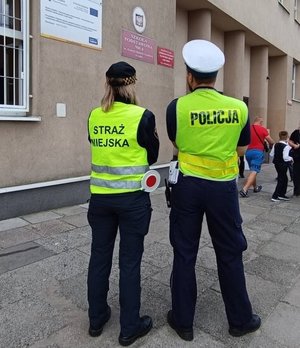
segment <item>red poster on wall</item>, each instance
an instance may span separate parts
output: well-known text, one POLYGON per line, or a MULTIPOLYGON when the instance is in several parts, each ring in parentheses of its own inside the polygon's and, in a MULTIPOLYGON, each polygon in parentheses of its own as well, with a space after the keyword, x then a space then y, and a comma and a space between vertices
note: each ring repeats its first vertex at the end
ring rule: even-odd
POLYGON ((173 51, 169 49, 158 47, 157 50, 157 64, 160 65, 165 66, 170 68, 174 68, 174 51, 173 51))

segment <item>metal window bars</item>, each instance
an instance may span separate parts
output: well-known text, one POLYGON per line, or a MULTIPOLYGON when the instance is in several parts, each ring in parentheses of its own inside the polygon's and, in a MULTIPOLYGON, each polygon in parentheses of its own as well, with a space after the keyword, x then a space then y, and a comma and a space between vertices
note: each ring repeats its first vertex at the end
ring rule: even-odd
POLYGON ((23 111, 27 106, 27 84, 26 82, 28 69, 27 64, 28 57, 27 46, 27 28, 28 24, 27 13, 28 5, 27 0, 0 0, 0 112, 4 109, 8 109, 17 111, 22 109, 23 111))

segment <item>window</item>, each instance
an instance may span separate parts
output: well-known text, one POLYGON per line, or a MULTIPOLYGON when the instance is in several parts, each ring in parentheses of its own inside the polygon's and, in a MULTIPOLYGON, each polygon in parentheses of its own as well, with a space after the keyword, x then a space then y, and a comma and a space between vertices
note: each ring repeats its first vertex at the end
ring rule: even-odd
POLYGON ((287 12, 289 12, 291 8, 291 0, 278 0, 278 1, 283 7, 287 12))
POLYGON ((28 0, 0 0, 0 115, 24 115, 28 109, 29 100, 28 85, 28 40, 29 36, 28 31, 28 0))
POLYGON ((292 80, 292 99, 300 102, 300 63, 299 63, 295 61, 293 65, 292 80))
POLYGON ((299 22, 300 24, 300 0, 295 0, 294 8, 295 20, 299 22))

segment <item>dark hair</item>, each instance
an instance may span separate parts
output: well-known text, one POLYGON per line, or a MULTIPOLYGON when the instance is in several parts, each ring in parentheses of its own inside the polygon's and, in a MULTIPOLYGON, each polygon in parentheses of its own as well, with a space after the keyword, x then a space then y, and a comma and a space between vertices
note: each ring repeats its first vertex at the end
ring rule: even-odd
POLYGON ((188 66, 186 64, 187 72, 191 73, 194 78, 195 79, 197 84, 205 83, 209 84, 215 82, 216 80, 217 75, 218 71, 213 72, 209 73, 201 73, 196 71, 192 69, 188 66))
POLYGON ((197 84, 204 84, 202 83, 209 84, 214 83, 216 81, 216 77, 212 77, 200 78, 193 75, 194 78, 197 84))

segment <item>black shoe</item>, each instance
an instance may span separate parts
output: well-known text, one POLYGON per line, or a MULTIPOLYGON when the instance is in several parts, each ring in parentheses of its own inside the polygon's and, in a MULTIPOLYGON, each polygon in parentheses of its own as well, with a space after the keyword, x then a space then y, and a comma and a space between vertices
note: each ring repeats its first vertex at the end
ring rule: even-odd
POLYGON ((179 336, 181 338, 186 341, 192 341, 193 339, 193 329, 181 329, 177 328, 173 321, 172 314, 172 310, 170 310, 167 315, 167 321, 169 325, 179 336))
POLYGON ((253 192, 257 193, 261 191, 262 189, 262 185, 260 185, 256 186, 253 190, 253 192))
POLYGON ((290 200, 290 198, 284 195, 282 196, 278 196, 278 198, 279 200, 288 201, 290 200))
POLYGON ((91 326, 89 328, 89 335, 93 337, 97 337, 101 335, 105 324, 108 322, 111 316, 111 309, 109 305, 107 308, 107 314, 103 324, 98 328, 95 328, 91 326))
POLYGON ((255 314, 253 314, 252 317, 252 319, 246 324, 240 327, 230 327, 229 329, 229 333, 231 336, 238 337, 242 336, 255 331, 259 329, 261 325, 261 320, 259 316, 255 314))
POLYGON ((245 189, 241 189, 239 192, 240 196, 244 198, 248 197, 248 190, 246 191, 243 190, 245 189))
POLYGON ((273 197, 272 196, 271 201, 276 202, 280 202, 280 199, 277 197, 273 197))
POLYGON ((152 329, 153 323, 151 317, 146 315, 146 316, 141 317, 141 324, 140 329, 136 334, 129 336, 121 336, 121 333, 119 336, 119 341, 120 345, 124 346, 128 346, 132 344, 139 338, 144 336, 152 329))

